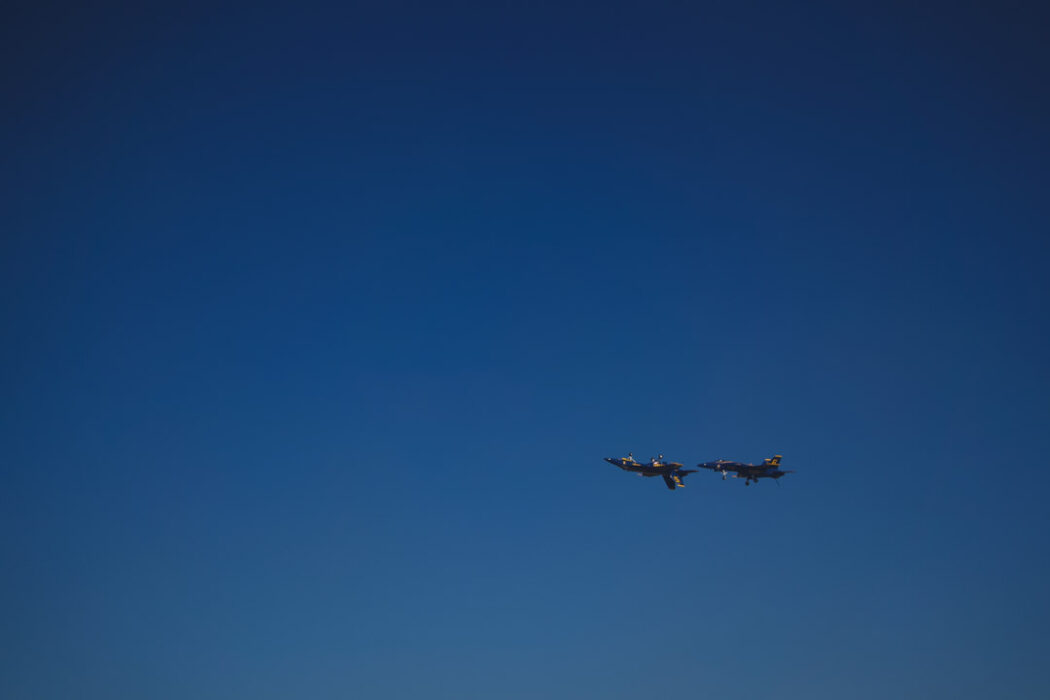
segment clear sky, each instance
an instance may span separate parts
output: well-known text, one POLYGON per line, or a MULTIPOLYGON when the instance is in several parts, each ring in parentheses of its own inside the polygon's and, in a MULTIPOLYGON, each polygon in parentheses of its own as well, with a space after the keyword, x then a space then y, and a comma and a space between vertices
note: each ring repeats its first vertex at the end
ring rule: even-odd
POLYGON ((0 697, 23 699, 515 698, 1048 698, 1050 378, 1047 17, 1031 3, 372 3, 330 8, 300 3, 116 8, 26 3, 2 22, 0 344, 0 697), (756 461, 778 452, 794 475, 753 486, 701 472, 675 493, 601 462, 629 451, 692 463, 720 458, 756 461))

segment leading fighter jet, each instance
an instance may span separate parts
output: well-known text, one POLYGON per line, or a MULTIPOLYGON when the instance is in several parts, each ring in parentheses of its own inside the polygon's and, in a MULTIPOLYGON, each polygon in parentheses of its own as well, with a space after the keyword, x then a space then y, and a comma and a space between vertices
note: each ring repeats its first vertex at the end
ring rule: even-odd
POLYGON ((662 454, 655 458, 651 458, 648 463, 638 463, 630 452, 626 458, 604 458, 605 461, 627 471, 635 472, 644 477, 650 477, 661 476, 668 489, 684 488, 683 480, 686 475, 698 471, 694 469, 682 469, 683 464, 672 462, 664 462, 662 454))
POLYGON ((734 478, 746 478, 745 485, 749 485, 753 480, 757 483, 760 478, 771 478, 775 480, 792 471, 778 469, 782 455, 776 455, 771 458, 765 459, 762 464, 757 465, 726 460, 719 460, 698 464, 697 466, 703 468, 721 472, 724 480, 729 472, 734 472, 734 478))

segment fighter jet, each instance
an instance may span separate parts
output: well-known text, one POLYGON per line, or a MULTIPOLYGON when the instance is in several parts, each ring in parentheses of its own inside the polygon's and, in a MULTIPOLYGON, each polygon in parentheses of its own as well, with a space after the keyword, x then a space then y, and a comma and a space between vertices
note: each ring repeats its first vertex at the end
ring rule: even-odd
POLYGON ((694 469, 682 469, 683 464, 672 462, 664 462, 662 454, 655 458, 651 458, 648 463, 638 463, 630 452, 626 458, 604 458, 605 461, 627 471, 638 473, 641 477, 650 477, 661 476, 668 489, 684 488, 683 480, 686 475, 698 471, 694 469))
POLYGON ((792 471, 778 469, 782 455, 776 455, 771 458, 765 459, 762 464, 757 465, 726 460, 719 460, 698 464, 699 467, 721 472, 724 481, 728 473, 733 472, 735 478, 746 478, 745 485, 749 485, 753 480, 757 483, 760 478, 771 478, 775 480, 792 471))

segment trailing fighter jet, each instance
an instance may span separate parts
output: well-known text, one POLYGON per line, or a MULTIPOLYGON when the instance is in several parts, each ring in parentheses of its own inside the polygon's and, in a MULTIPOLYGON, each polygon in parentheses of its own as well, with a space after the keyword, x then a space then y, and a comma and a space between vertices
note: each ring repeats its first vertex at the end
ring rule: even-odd
POLYGON ((753 480, 757 483, 760 478, 771 478, 775 480, 792 471, 778 469, 782 455, 775 455, 774 457, 765 459, 762 464, 757 465, 726 460, 719 460, 698 464, 699 467, 721 472, 724 480, 729 472, 734 472, 734 478, 746 478, 745 485, 749 485, 753 480))
POLYGON ((662 454, 655 458, 651 458, 648 463, 638 463, 630 452, 626 458, 604 458, 605 461, 627 471, 635 472, 644 477, 650 477, 661 476, 669 489, 684 488, 683 480, 686 475, 698 471, 694 469, 682 469, 683 464, 672 462, 664 462, 662 454))

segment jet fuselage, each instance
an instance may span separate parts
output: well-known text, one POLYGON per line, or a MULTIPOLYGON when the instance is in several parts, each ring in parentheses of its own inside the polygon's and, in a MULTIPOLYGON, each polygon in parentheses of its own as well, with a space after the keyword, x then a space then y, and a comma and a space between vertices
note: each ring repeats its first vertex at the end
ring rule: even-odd
POLYGON ((683 479, 686 475, 695 471, 690 469, 686 470, 681 463, 652 460, 646 463, 641 463, 629 458, 604 458, 605 461, 626 471, 634 472, 644 477, 651 477, 662 476, 668 488, 672 490, 684 487, 683 479))
POLYGON ((697 466, 706 469, 721 472, 724 480, 731 472, 735 478, 744 478, 748 484, 752 481, 756 482, 762 478, 778 479, 791 471, 779 469, 780 456, 776 456, 757 465, 726 460, 719 460, 698 464, 697 466))

